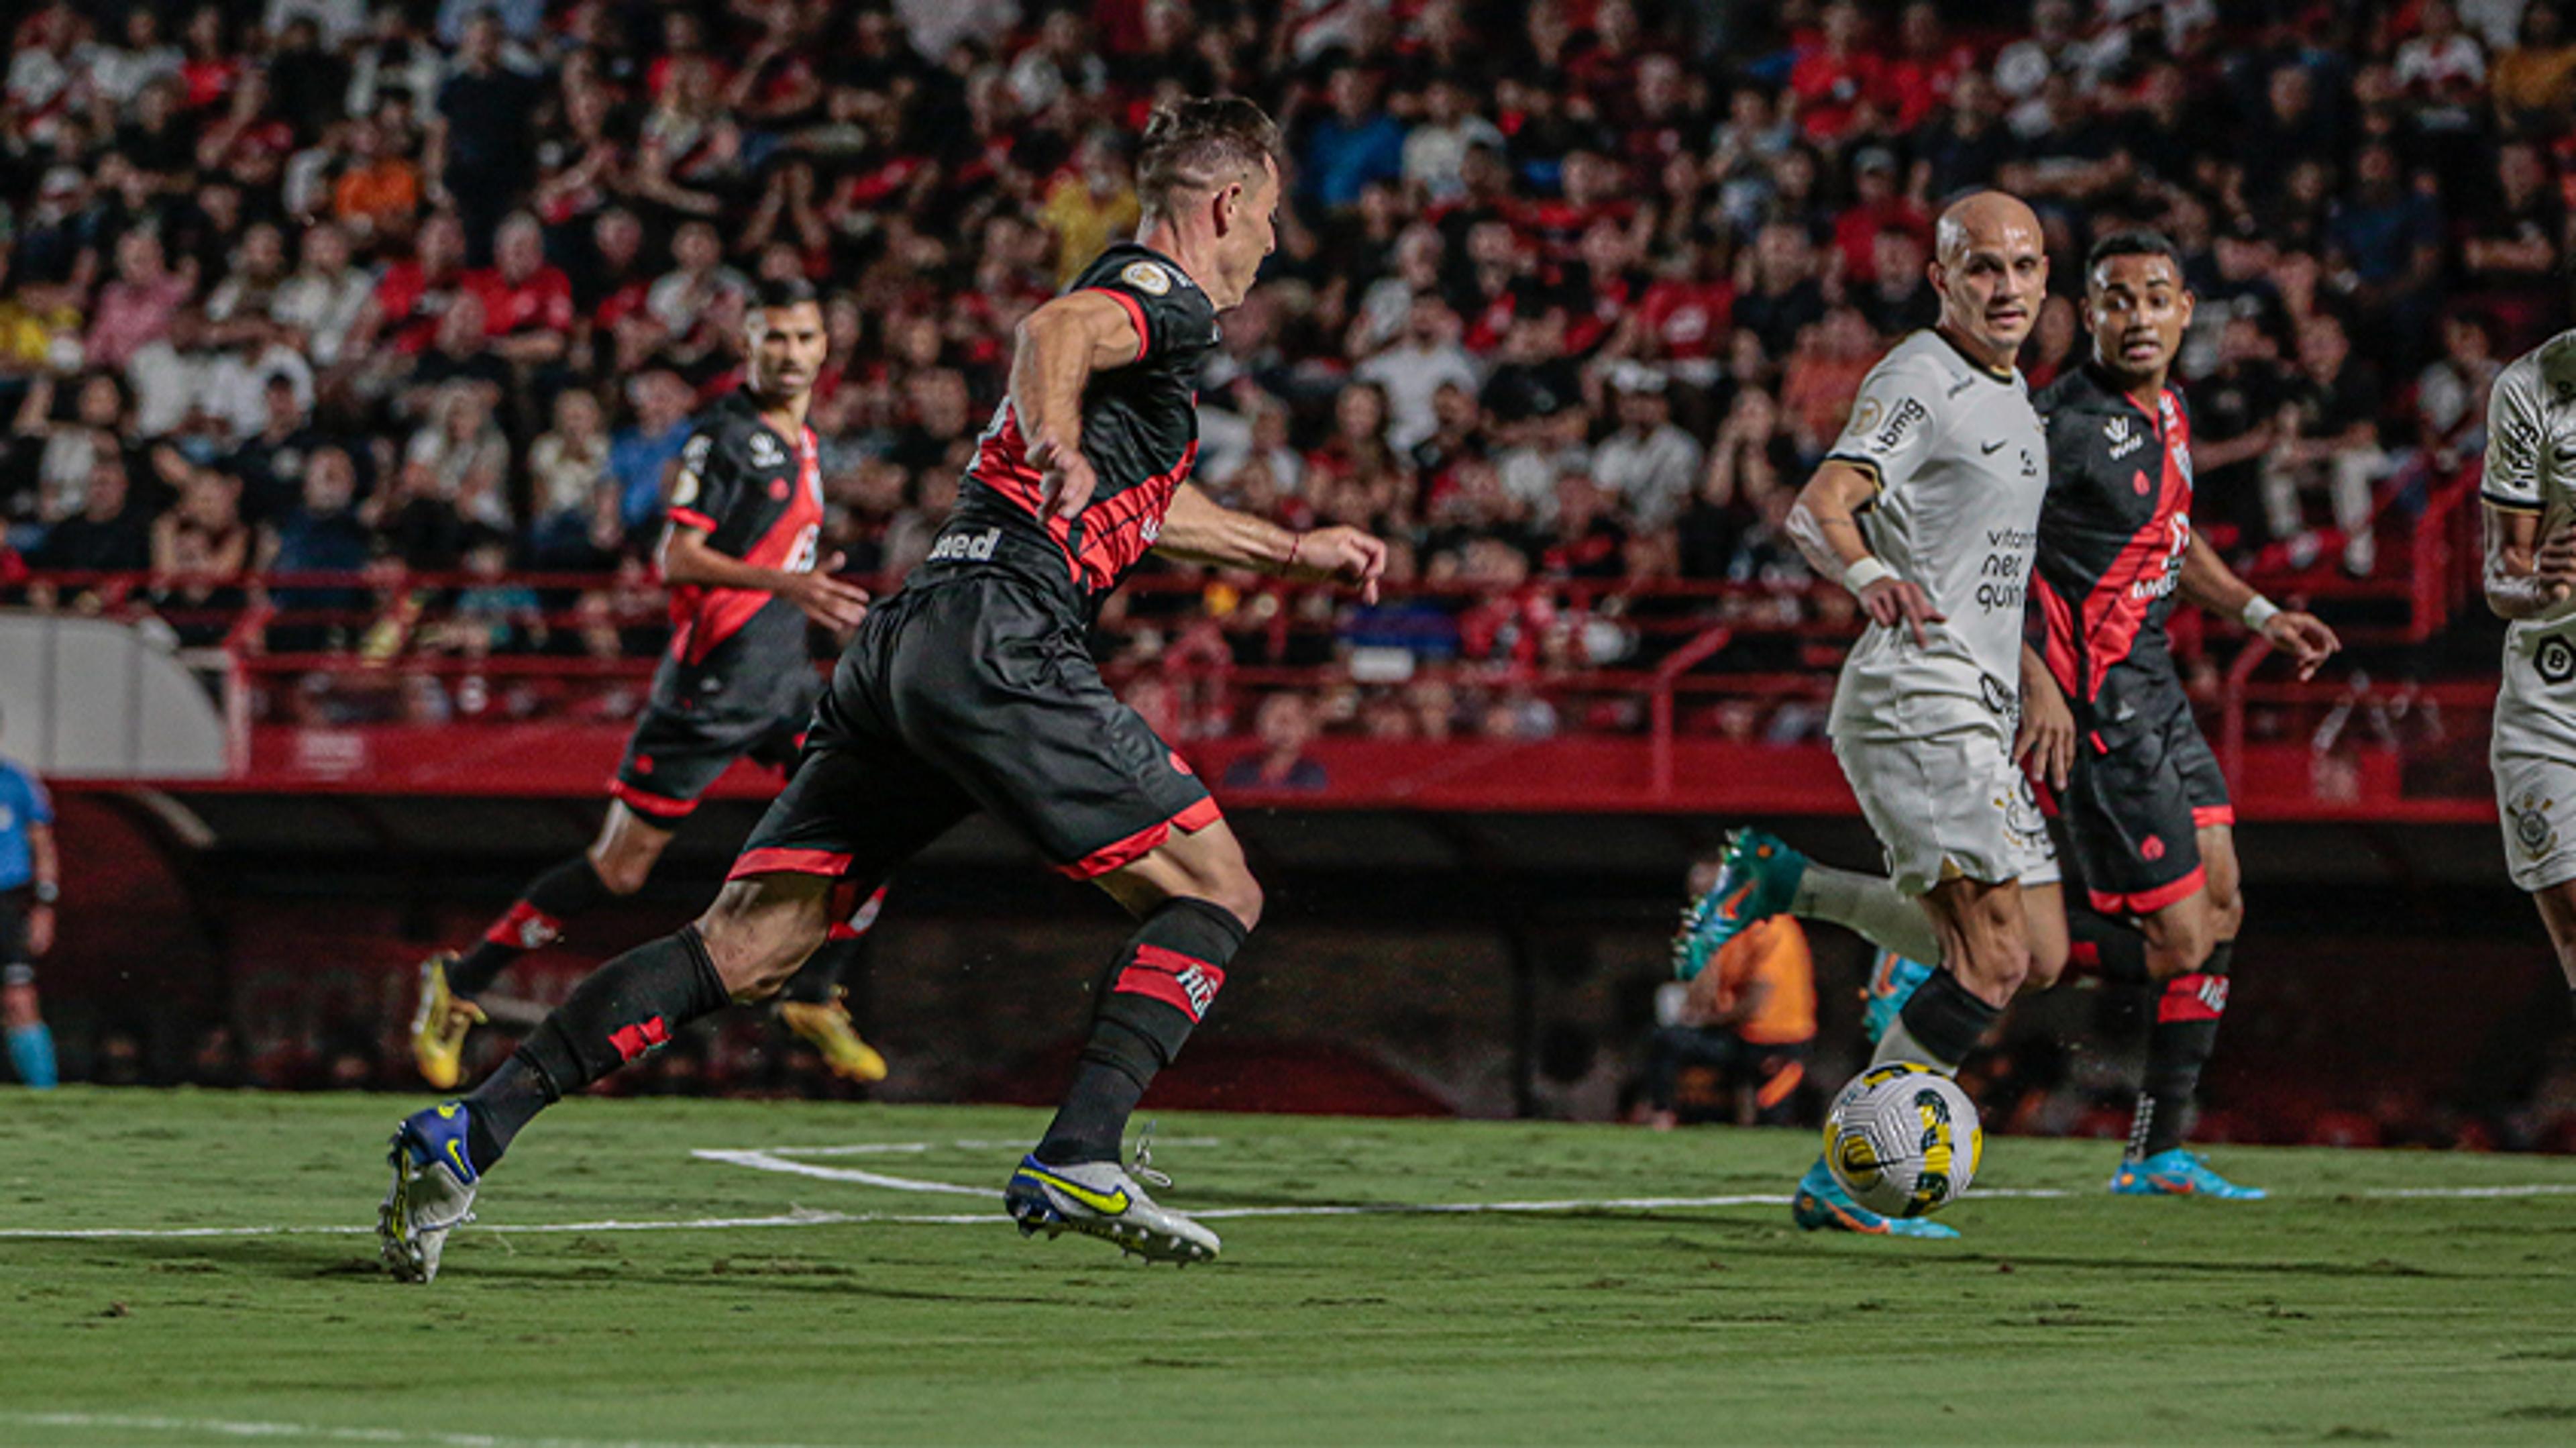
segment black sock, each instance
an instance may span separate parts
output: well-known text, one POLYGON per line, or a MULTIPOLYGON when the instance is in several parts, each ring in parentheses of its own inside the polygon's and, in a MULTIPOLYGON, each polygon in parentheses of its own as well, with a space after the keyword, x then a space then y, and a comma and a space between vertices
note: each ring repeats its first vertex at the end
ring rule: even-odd
POLYGON ((551 943, 562 935, 562 922, 596 907, 613 897, 585 854, 559 864, 534 879, 523 895, 447 973, 450 990, 469 998, 482 994, 500 974, 524 954, 551 943))
POLYGON ((2129 1160, 2138 1160, 2180 1147, 2184 1139, 2189 1109, 2203 1066, 2212 1053, 2227 1000, 2233 941, 2218 942, 2199 970, 2166 981, 2157 999, 2156 1019, 2150 1031, 2146 1069, 2135 1112, 2128 1151, 2129 1160))
POLYGON ((1892 1031, 1881 1042, 1879 1061, 1913 1057, 1905 1048, 1907 1041, 1940 1070, 1954 1073, 2003 1013, 2001 1009, 1973 995, 1948 968, 1936 969, 1908 999, 1898 1014, 1901 1031, 1892 1031))
POLYGON ((2115 984, 2145 984, 2151 979, 2146 960, 2147 942, 2142 932, 2131 922, 2106 915, 2069 902, 2066 911, 2071 942, 2070 963, 2096 971, 2105 982, 2115 984))
POLYGON ((1175 897, 1152 912, 1114 960, 1098 987, 1091 1031, 1073 1082, 1035 1155, 1043 1162, 1056 1166, 1117 1159, 1127 1118, 1158 1070, 1170 1063, 1223 984, 1226 966, 1246 938, 1246 927, 1230 912, 1203 900, 1175 897))
POLYGON ((554 1100, 579 1091, 668 1040, 680 1028, 729 1004, 729 996, 693 924, 617 957, 587 976, 521 1045, 508 1062, 465 1099, 472 1110, 468 1133, 479 1172, 497 1162, 519 1129, 554 1100))

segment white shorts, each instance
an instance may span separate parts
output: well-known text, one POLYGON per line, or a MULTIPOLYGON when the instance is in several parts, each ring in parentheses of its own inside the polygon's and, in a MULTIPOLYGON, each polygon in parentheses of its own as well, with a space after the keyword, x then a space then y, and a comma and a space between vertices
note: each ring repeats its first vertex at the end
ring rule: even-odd
POLYGON ((1912 740, 1836 737, 1835 755, 1884 851, 1891 882, 1906 896, 1920 896, 1947 879, 1967 878, 1990 883, 2056 884, 2060 876, 2044 820, 2028 783, 2002 738, 1991 728, 1972 727, 1912 740))
POLYGON ((2500 753, 2491 758, 2508 870, 2516 887, 2533 893, 2576 878, 2576 758, 2500 753))

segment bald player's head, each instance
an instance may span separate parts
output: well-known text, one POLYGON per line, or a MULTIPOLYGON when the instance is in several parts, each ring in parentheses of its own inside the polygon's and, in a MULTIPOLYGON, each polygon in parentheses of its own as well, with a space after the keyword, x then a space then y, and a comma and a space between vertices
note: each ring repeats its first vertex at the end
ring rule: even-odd
POLYGON ((1944 211, 1937 222, 1935 256, 1929 267, 1930 280, 1941 299, 1941 327, 1991 366, 2007 367, 2035 323, 2046 290, 2047 258, 2040 222, 2028 204, 2003 192, 1984 191, 1960 199, 1944 211))

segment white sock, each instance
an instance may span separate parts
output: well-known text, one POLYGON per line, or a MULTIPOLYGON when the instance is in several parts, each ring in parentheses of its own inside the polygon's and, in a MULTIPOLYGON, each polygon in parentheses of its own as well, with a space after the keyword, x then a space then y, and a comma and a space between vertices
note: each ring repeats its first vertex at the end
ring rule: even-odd
POLYGON ((1790 912, 1796 916, 1842 925, 1879 946, 1916 961, 1939 965, 1942 947, 1929 918, 1917 902, 1899 893, 1890 880, 1811 863, 1807 863, 1790 912))

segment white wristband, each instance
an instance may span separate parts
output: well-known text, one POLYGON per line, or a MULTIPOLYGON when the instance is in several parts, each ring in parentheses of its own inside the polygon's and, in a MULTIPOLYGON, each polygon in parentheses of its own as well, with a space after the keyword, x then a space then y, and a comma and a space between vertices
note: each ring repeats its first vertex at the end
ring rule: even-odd
POLYGON ((1893 571, 1873 555, 1866 556, 1848 566, 1844 572, 1841 580, 1845 588, 1856 595, 1869 585, 1881 579, 1893 576, 1893 571))
POLYGON ((2257 593, 2241 610, 2239 618, 2244 627, 2253 632, 2260 633, 2272 619, 2282 612, 2281 608, 2257 593))

